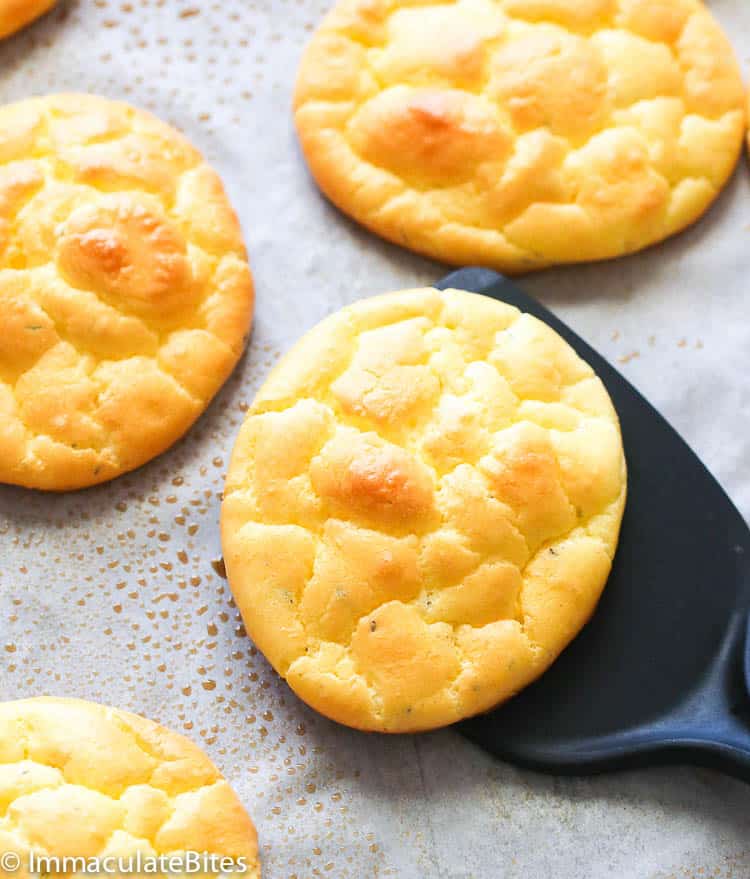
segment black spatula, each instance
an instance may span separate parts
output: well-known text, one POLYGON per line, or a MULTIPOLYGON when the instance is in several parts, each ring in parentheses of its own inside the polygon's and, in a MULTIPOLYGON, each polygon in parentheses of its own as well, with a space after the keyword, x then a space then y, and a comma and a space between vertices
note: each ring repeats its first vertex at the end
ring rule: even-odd
POLYGON ((591 365, 605 383, 620 417, 629 471, 629 493, 618 550, 605 593, 591 622, 540 680, 499 709, 461 724, 461 731, 492 754, 526 766, 555 773, 582 774, 634 766, 680 762, 712 766, 750 782, 750 530, 718 483, 670 425, 615 369, 551 313, 502 276, 482 269, 463 269, 448 276, 436 286, 465 289, 503 300, 551 325, 591 365))

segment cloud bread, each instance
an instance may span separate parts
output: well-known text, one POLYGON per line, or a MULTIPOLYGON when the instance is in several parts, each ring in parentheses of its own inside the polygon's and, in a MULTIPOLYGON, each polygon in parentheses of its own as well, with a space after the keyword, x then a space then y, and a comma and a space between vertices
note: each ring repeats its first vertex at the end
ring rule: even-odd
MULTIPOLYGON (((144 718, 93 703, 70 699, 42 698, 0 703, 0 853, 14 852, 26 866, 31 852, 37 855, 90 858, 148 856, 189 852, 206 852, 247 862, 246 878, 260 879, 256 830, 235 794, 205 754, 189 740, 144 718)), ((5 873, 0 865, 0 877, 27 879, 27 869, 5 873)))
POLYGON ((604 259, 636 251, 683 229, 702 215, 726 182, 739 156, 744 133, 745 105, 738 66, 728 41, 700 0, 455 0, 413 3, 408 0, 340 0, 316 32, 302 60, 295 95, 295 122, 307 162, 322 191, 341 209, 385 239, 452 264, 482 264, 512 274, 555 264, 604 259))
POLYGON ((41 16, 52 8, 57 0, 0 0, 0 38, 9 36, 41 16))
POLYGON ((404 732, 435 728, 489 709, 517 692, 544 671, 590 617, 606 581, 617 542, 626 491, 626 471, 617 416, 599 378, 551 328, 506 304, 465 291, 422 289, 365 299, 331 316, 308 333, 278 365, 256 397, 237 440, 227 478, 222 513, 222 541, 229 580, 249 635, 301 699, 332 719, 365 730, 404 732))
POLYGON ((198 417, 234 367, 243 350, 253 311, 253 286, 239 224, 218 177, 179 133, 146 113, 121 103, 84 95, 60 95, 28 100, 0 108, 0 349, 0 481, 51 490, 79 488, 108 480, 153 458, 174 443, 198 417))

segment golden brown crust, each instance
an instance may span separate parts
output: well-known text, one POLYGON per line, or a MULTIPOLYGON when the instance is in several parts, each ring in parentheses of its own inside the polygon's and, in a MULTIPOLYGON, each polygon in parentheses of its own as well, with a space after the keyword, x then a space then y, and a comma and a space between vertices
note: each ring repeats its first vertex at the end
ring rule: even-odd
POLYGON ((0 39, 9 36, 38 18, 50 10, 58 0, 0 0, 0 39))
POLYGON ((625 465, 617 417, 600 379, 549 327, 505 304, 475 294, 427 289, 401 292, 364 300, 330 317, 307 334, 278 365, 256 397, 233 451, 222 511, 222 540, 229 579, 250 636, 299 696, 331 719, 362 729, 401 732, 434 728, 491 708, 536 678, 571 640, 592 613, 607 578, 616 545, 626 492, 625 465))
MULTIPOLYGON (((128 856, 138 851, 145 856, 194 851, 247 859, 247 879, 260 879, 256 829, 233 791, 205 754, 189 740, 142 717, 92 703, 73 699, 43 698, 0 703, 0 851, 16 853, 26 865, 29 853, 61 857, 102 858, 107 855, 128 856)), ((10 874, 0 869, 0 877, 28 877, 26 870, 10 874)))
POLYGON ((241 354, 252 319, 253 286, 239 224, 216 174, 182 135, 150 115, 124 104, 87 95, 57 95, 0 107, 0 332, 4 340, 0 350, 0 481, 49 490, 78 488, 105 481, 147 462, 173 444, 198 417, 234 367, 241 354))
POLYGON ((341 209, 377 233, 401 245, 453 264, 484 264, 506 272, 521 272, 553 264, 610 258, 641 249, 683 229, 703 214, 728 178, 739 156, 745 124, 745 101, 739 69, 728 41, 700 0, 451 0, 447 3, 414 5, 404 0, 339 0, 313 37, 301 64, 295 98, 296 126, 310 169, 325 194, 341 209))

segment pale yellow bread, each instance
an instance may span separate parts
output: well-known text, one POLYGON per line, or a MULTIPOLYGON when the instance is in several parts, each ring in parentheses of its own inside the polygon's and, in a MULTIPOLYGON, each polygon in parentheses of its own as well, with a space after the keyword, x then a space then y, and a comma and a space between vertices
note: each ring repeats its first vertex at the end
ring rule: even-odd
POLYGON ((41 698, 0 703, 0 852, 19 855, 22 869, 6 873, 0 865, 0 879, 28 879, 29 852, 45 856, 90 858, 148 856, 202 851, 247 862, 247 872, 237 874, 252 879, 260 879, 256 831, 240 801, 207 756, 189 740, 142 717, 90 702, 71 699, 41 698))
POLYGON ((240 227, 219 179, 182 135, 150 115, 121 103, 84 95, 60 95, 28 100, 0 108, 0 465, 0 481, 53 491, 78 488, 105 481, 142 464, 171 446, 199 416, 234 367, 243 350, 252 319, 253 287, 240 227))
POLYGON ((729 177, 741 150, 745 121, 743 85, 731 46, 700 0, 454 0, 420 4, 401 0, 340 0, 315 33, 301 63, 294 104, 297 129, 309 167, 324 193, 345 212, 390 241, 452 264, 483 264, 512 274, 555 264, 617 257, 659 241, 691 224, 707 209, 729 177))
POLYGON ((229 580, 249 635, 295 692, 315 709, 337 721, 366 730, 401 732, 431 729, 492 708, 540 675, 589 619, 604 586, 616 546, 626 493, 626 471, 617 416, 599 378, 552 329, 504 303, 466 292, 425 289, 400 292, 361 301, 321 322, 283 359, 257 395, 239 435, 229 468, 222 514, 222 541, 229 580))
POLYGON ((33 21, 51 9, 58 0, 0 0, 0 38, 7 37, 33 21))

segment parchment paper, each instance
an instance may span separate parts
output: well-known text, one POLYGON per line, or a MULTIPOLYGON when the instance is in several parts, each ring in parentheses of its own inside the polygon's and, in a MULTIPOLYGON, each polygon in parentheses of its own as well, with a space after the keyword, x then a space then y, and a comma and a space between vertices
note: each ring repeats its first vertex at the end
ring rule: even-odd
MULTIPOLYGON (((160 720, 196 739, 222 768, 257 821, 267 879, 422 877, 433 879, 745 879, 750 876, 750 787, 708 771, 673 768, 584 780, 563 780, 527 773, 495 761, 451 731, 411 738, 364 736, 323 720, 302 705, 277 678, 243 634, 225 581, 211 563, 220 558, 217 494, 243 410, 280 352, 326 314, 363 295, 436 281, 447 269, 380 242, 339 215, 319 197, 305 170, 293 134, 289 106, 295 68, 304 43, 328 0, 143 0, 66 2, 38 25, 0 46, 0 101, 63 90, 92 91, 147 107, 184 130, 222 173, 244 226, 257 284, 257 320, 248 356, 187 440, 150 465, 106 487, 58 497, 0 488, 0 698, 69 694, 104 701, 160 720)), ((709 216, 686 234, 645 254, 602 265, 549 271, 523 280, 524 286, 615 362, 690 441, 747 517, 750 512, 750 329, 746 272, 750 259, 750 173, 744 162, 709 216)), ((750 5, 744 0, 715 0, 709 4, 730 33, 745 68, 750 57, 750 5)))

